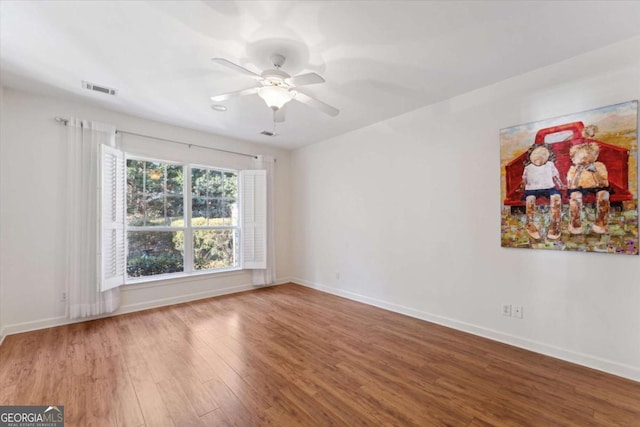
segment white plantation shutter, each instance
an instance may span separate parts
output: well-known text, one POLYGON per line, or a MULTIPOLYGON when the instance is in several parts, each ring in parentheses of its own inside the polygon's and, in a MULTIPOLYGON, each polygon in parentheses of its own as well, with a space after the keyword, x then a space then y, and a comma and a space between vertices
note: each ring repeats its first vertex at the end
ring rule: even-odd
POLYGON ((125 276, 125 237, 124 233, 125 213, 125 162, 124 153, 106 145, 101 145, 101 174, 100 178, 101 194, 101 210, 100 242, 101 253, 99 257, 100 267, 100 291, 105 291, 124 284, 125 276))
POLYGON ((246 269, 265 269, 267 261, 267 185, 266 170, 244 170, 240 172, 240 188, 242 239, 242 266, 246 269))

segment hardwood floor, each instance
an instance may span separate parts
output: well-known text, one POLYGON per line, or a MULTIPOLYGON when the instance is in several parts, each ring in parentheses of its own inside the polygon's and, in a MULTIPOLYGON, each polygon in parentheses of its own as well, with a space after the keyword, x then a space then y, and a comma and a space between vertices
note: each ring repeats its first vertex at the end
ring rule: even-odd
POLYGON ((0 349, 0 404, 64 405, 67 426, 226 426, 409 425, 430 426, 640 426, 640 383, 628 380, 292 284, 280 286, 7 337, 0 349))

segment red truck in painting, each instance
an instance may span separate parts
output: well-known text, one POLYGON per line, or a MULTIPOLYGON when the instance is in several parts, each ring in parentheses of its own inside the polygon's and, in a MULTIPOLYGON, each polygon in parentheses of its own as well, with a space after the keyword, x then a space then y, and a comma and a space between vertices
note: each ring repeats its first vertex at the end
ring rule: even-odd
MULTIPOLYGON (((566 185, 567 173, 572 164, 569 152, 572 146, 584 143, 595 142, 600 146, 598 161, 604 163, 608 171, 608 177, 610 189, 610 201, 612 205, 619 205, 624 201, 632 200, 633 196, 628 190, 628 164, 629 150, 586 137, 583 133, 585 127, 583 123, 579 121, 542 129, 537 132, 535 139, 535 144, 551 143, 556 157, 555 165, 558 170, 561 181, 566 185), (552 143, 546 140, 549 136, 562 133, 570 135, 562 141, 552 143)), ((522 198, 523 193, 517 190, 521 187, 524 165, 524 161, 527 153, 525 152, 509 162, 505 167, 506 193, 504 205, 511 207, 512 211, 523 209, 525 204, 522 198)), ((585 195, 584 202, 589 203, 595 202, 595 195, 585 195)), ((563 203, 568 201, 566 191, 561 191, 563 203)), ((537 203, 550 203, 546 198, 538 198, 537 203)))

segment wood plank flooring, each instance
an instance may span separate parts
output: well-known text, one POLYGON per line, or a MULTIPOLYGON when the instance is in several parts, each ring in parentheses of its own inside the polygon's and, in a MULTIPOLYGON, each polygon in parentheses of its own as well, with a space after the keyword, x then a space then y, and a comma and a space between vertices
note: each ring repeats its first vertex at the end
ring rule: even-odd
POLYGON ((280 286, 7 337, 0 349, 0 405, 20 404, 65 406, 67 426, 321 426, 326 425, 477 426, 640 426, 640 383, 628 380, 292 284, 280 286))

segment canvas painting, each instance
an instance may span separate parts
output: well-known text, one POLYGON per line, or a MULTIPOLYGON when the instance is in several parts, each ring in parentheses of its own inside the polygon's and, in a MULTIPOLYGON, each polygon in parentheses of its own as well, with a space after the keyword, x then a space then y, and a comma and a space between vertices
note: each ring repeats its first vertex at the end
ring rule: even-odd
POLYGON ((623 103, 537 122, 507 128, 500 130, 501 180, 501 246, 506 247, 625 254, 638 254, 638 138, 638 100, 623 103))

